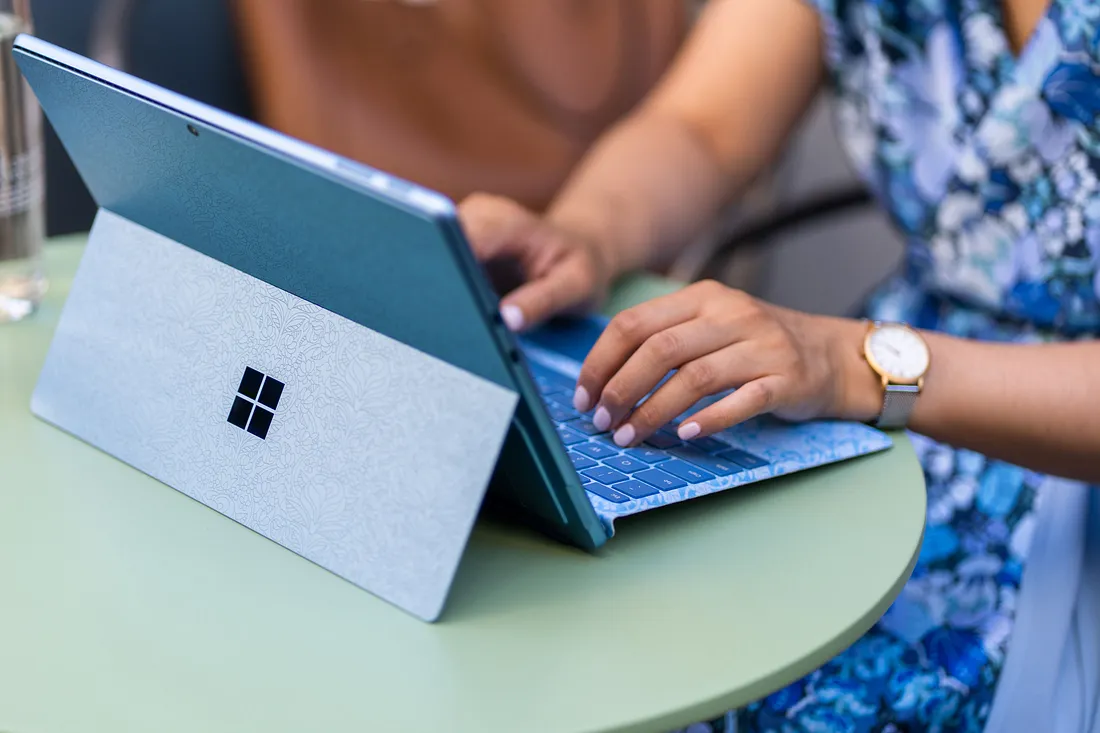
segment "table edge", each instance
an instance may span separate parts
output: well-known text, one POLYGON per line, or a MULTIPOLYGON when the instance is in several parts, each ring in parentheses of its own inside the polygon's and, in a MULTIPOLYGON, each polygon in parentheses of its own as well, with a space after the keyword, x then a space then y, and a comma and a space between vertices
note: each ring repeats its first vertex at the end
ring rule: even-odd
MULTIPOLYGON (((732 692, 715 696, 665 713, 658 717, 635 721, 611 728, 601 729, 597 733, 665 733, 678 730, 692 723, 711 720, 760 700, 812 672, 848 648, 873 628, 897 598, 911 577, 919 558, 927 523, 922 519, 921 529, 906 568, 882 598, 840 633, 827 642, 789 666, 775 670, 732 692)), ((908 435, 903 432, 894 432, 891 437, 895 441, 903 440, 912 445, 908 435)), ((915 468, 920 472, 921 489, 926 491, 926 482, 918 460, 914 457, 915 468)))

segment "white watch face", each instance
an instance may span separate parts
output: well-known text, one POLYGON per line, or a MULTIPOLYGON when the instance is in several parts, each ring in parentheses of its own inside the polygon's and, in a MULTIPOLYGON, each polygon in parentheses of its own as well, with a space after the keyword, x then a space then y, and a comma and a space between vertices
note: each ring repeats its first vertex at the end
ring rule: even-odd
POLYGON ((868 351, 880 368, 893 380, 916 381, 926 373, 930 362, 930 355, 924 340, 914 331, 906 327, 893 325, 885 325, 872 331, 868 340, 868 351))

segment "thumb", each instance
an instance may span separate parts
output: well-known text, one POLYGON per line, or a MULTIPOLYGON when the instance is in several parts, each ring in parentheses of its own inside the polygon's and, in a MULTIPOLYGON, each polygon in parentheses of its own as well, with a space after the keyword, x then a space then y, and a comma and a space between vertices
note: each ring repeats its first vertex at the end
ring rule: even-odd
POLYGON ((545 274, 515 289, 501 301, 500 313, 507 326, 514 331, 526 330, 560 313, 576 310, 590 299, 592 294, 591 274, 586 272, 582 258, 572 257, 549 269, 545 274))
POLYGON ((458 217, 468 241, 477 259, 484 262, 505 256, 515 256, 523 252, 529 245, 531 236, 539 224, 539 219, 531 212, 511 199, 476 192, 463 200, 458 208, 458 217))

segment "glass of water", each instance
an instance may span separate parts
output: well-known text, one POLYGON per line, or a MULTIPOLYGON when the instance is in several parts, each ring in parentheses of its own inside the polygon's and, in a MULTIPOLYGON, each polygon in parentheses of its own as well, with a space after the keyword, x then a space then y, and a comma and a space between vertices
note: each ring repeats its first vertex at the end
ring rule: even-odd
POLYGON ((41 262, 45 223, 44 155, 41 111, 15 64, 12 52, 14 39, 20 33, 33 31, 29 0, 0 0, 0 323, 19 321, 35 311, 46 291, 46 282, 41 262))

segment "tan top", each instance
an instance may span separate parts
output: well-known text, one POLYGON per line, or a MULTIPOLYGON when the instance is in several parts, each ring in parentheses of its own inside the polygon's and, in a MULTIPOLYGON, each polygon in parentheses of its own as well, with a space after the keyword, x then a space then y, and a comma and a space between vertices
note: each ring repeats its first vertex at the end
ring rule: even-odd
POLYGON ((686 33, 691 15, 682 0, 432 0, 236 0, 246 66, 259 119, 273 128, 440 191, 458 200, 477 190, 509 195, 536 209, 544 207, 583 152, 603 130, 629 111, 650 89, 670 63, 686 33))

